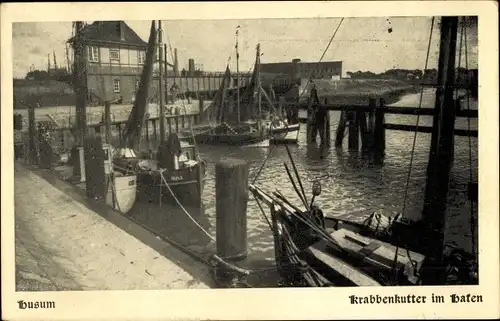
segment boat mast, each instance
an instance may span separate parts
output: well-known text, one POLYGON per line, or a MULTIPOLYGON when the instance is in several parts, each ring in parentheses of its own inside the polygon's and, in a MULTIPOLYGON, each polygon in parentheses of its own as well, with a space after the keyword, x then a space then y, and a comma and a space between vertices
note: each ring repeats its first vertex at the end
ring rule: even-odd
POLYGON ((442 259, 444 232, 446 227, 445 220, 446 207, 450 173, 452 163, 455 114, 455 107, 453 96, 455 81, 455 59, 458 21, 458 17, 442 17, 441 24, 441 34, 437 76, 437 82, 434 119, 429 160, 427 171, 427 177, 423 215, 423 219, 433 229, 438 231, 437 239, 430 240, 430 246, 433 251, 432 255, 442 259))
POLYGON ((75 39, 73 43, 74 49, 74 87, 76 95, 76 129, 77 133, 76 142, 77 146, 83 146, 84 137, 86 132, 86 89, 85 70, 86 66, 85 61, 85 46, 82 32, 84 25, 82 21, 77 21, 75 24, 75 39))
POLYGON ((259 115, 259 121, 260 121, 262 116, 261 103, 261 88, 260 69, 260 44, 257 44, 257 51, 256 64, 255 69, 256 67, 256 79, 257 95, 257 99, 259 115))
POLYGON ((159 110, 160 132, 160 142, 165 142, 165 121, 164 116, 165 118, 164 104, 163 100, 164 100, 163 74, 163 67, 162 63, 163 57, 162 29, 161 24, 161 20, 158 20, 159 27, 158 28, 158 47, 159 69, 159 110))
POLYGON ((235 47, 236 49, 236 72, 237 76, 236 80, 237 94, 237 116, 238 124, 240 121, 240 95, 239 68, 239 56, 238 45, 239 47, 238 41, 239 31, 239 27, 238 25, 236 32, 236 43, 235 47))

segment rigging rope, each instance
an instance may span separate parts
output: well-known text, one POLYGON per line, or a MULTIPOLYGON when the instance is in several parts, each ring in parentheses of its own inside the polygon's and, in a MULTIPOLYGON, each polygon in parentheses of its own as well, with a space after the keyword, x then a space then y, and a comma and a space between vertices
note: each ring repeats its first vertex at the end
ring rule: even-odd
MULTIPOLYGON (((403 202, 403 206, 401 214, 401 217, 403 217, 405 213, 407 202, 409 186, 410 181, 415 149, 416 145, 416 141, 418 132, 420 117, 420 113, 417 114, 416 126, 414 135, 408 173, 406 181, 405 192, 403 202)), ((422 109, 421 108, 423 98, 424 86, 424 78, 428 65, 431 44, 434 25, 435 17, 432 17, 429 38, 426 57, 425 66, 422 76, 421 89, 418 110, 422 109)), ((399 243, 396 247, 396 249, 393 261, 394 277, 396 277, 396 269, 399 247, 399 243)), ((415 264, 411 258, 409 249, 406 247, 406 253, 408 258, 412 265, 415 271, 415 264)))
POLYGON ((216 241, 214 237, 199 224, 189 213, 178 199, 175 194, 170 187, 165 178, 163 174, 164 170, 164 169, 159 171, 161 177, 163 182, 175 200, 182 210, 193 222, 197 227, 199 227, 202 232, 207 235, 210 239, 211 240, 215 242, 216 241))
MULTIPOLYGON (((345 18, 342 18, 332 36, 320 59, 317 64, 319 68, 319 66, 326 53, 330 46, 340 27, 345 18)), ((307 87, 308 87, 310 80, 308 76, 308 79, 306 83, 306 85, 302 91, 299 95, 299 101, 305 92, 307 87)))
MULTIPOLYGON (((475 242, 475 228, 474 207, 474 203, 471 199, 470 204, 470 221, 471 233, 472 253, 474 257, 476 257, 475 242)), ((467 117, 468 128, 469 136, 468 134, 469 156, 469 177, 471 183, 473 181, 472 158, 472 145, 470 132, 471 130, 470 117, 467 117)), ((467 37, 467 33, 465 25, 465 16, 463 19, 464 41, 465 49, 465 68, 467 73, 466 76, 466 83, 468 84, 470 80, 468 73, 468 56, 467 37)), ((468 88, 467 91, 466 97, 467 103, 467 109, 470 113, 470 98, 469 100, 470 92, 468 88)))

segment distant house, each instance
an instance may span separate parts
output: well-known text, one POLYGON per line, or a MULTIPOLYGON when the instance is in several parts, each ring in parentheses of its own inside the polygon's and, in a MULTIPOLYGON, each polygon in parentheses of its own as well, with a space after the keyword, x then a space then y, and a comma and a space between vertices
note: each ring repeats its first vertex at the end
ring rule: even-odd
MULTIPOLYGON (((142 39, 123 21, 97 21, 84 27, 83 32, 83 39, 85 47, 85 58, 87 63, 86 74, 90 102, 98 100, 98 97, 103 100, 109 100, 122 99, 123 103, 131 103, 138 88, 140 77, 145 60, 146 55, 147 43, 142 39)), ((70 44, 74 43, 74 38, 67 40, 70 44)))

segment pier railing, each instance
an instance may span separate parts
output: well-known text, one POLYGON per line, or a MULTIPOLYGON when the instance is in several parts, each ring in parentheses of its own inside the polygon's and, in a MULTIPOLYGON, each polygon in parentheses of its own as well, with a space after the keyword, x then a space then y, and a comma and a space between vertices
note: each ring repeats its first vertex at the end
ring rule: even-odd
MULTIPOLYGON (((190 128, 190 126, 200 124, 200 113, 187 113, 189 114, 169 115, 165 115, 165 130, 171 133, 179 133, 190 128)), ((75 145, 75 138, 73 132, 75 128, 66 126, 64 127, 55 127, 51 129, 52 142, 53 148, 60 148, 64 150, 68 150, 75 145)), ((148 144, 159 140, 159 117, 150 117, 146 120, 142 129, 141 142, 148 144)), ((122 133, 124 128, 128 120, 124 119, 125 120, 113 121, 110 123, 111 131, 111 141, 114 143, 119 143, 123 140, 122 133)), ((104 122, 86 124, 88 131, 100 134, 104 136, 105 134, 105 126, 104 122)), ((28 134, 26 131, 26 140, 28 139, 28 134)))
MULTIPOLYGON (((364 105, 344 104, 339 104, 331 103, 321 104, 320 107, 323 108, 328 111, 340 111, 344 113, 346 117, 350 119, 350 114, 367 115, 373 117, 376 111, 383 119, 386 114, 424 116, 434 116, 435 112, 435 108, 428 108, 409 106, 402 107, 386 106, 382 98, 377 106, 375 100, 371 98, 369 104, 364 105)), ((385 120, 382 125, 386 130, 415 131, 423 133, 432 133, 432 127, 419 125, 418 128, 414 125, 385 123, 385 120)), ((478 118, 478 110, 461 109, 456 110, 455 117, 460 118, 478 118)), ((454 134, 457 136, 465 136, 478 137, 478 130, 455 129, 454 134)), ((287 103, 286 106, 297 108, 304 110, 308 110, 309 107, 307 103, 287 103)), ((319 107, 316 103, 311 106, 315 108, 319 107)))

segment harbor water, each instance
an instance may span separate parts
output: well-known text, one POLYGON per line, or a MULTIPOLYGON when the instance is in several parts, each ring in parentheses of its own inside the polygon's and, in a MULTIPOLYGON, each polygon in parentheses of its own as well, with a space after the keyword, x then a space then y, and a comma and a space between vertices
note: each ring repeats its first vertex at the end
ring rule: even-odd
MULTIPOLYGON (((386 130, 386 155, 382 166, 372 164, 364 159, 359 154, 348 151, 346 139, 341 152, 333 147, 323 150, 318 146, 308 146, 306 142, 306 124, 300 128, 299 145, 289 146, 307 194, 310 201, 312 181, 319 180, 322 185, 322 193, 315 201, 327 216, 340 217, 359 222, 371 213, 381 210, 388 215, 402 213, 415 133, 386 130)), ((204 214, 197 222, 214 238, 216 234, 215 191, 215 163, 224 158, 246 159, 250 167, 250 184, 254 181, 256 175, 265 160, 265 164, 254 182, 268 192, 279 190, 300 206, 300 202, 294 191, 284 168, 284 162, 291 166, 285 146, 255 147, 235 147, 198 145, 199 151, 207 163, 207 177, 203 196, 204 214)), ((204 237, 197 226, 186 218, 182 211, 146 210, 140 206, 130 214, 140 221, 162 231, 162 233, 199 253, 214 251, 214 246, 209 237, 204 237)), ((456 136, 454 161, 450 179, 450 190, 448 202, 448 211, 452 217, 461 215, 470 211, 467 199, 467 185, 472 167, 473 181, 477 182, 477 138, 470 138, 471 158, 469 163, 469 138, 456 136)), ((250 193, 247 212, 248 240, 248 255, 251 267, 274 266, 274 249, 271 231, 254 198, 250 193)), ((415 145, 404 214, 407 218, 420 219, 422 211, 431 134, 418 133, 415 145)), ((455 224, 451 220, 448 224, 452 239, 455 233, 458 245, 470 251, 472 243, 470 239, 471 231, 469 225, 455 224)), ((386 123, 416 124, 417 116, 397 115, 386 115, 386 123)), ((420 94, 411 94, 402 97, 394 106, 419 106, 420 94)), ((425 90, 422 101, 422 108, 433 108, 435 96, 433 90, 425 90)), ((340 112, 330 112, 333 134, 340 118, 340 112)), ((420 116, 419 126, 432 126, 432 116, 420 116)), ((456 128, 467 129, 467 119, 457 119, 456 128)), ((471 129, 477 129, 477 119, 471 119, 471 129)), ((471 101, 471 109, 477 109, 477 102, 471 101)))

